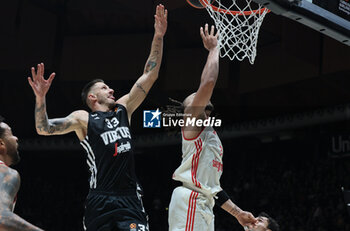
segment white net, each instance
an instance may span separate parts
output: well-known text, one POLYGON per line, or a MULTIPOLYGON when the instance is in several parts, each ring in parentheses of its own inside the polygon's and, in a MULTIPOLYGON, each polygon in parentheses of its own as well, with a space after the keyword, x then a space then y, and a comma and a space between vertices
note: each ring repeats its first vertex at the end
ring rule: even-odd
POLYGON ((208 0, 201 0, 202 4, 205 4, 207 10, 212 18, 215 22, 216 27, 219 31, 220 37, 219 35, 220 57, 228 56, 231 60, 236 59, 241 61, 245 58, 248 58, 250 63, 253 64, 256 56, 256 49, 259 31, 260 27, 267 12, 270 12, 261 5, 254 3, 250 0, 244 0, 244 4, 240 3, 241 6, 238 5, 238 0, 230 0, 225 2, 223 6, 222 2, 225 0, 216 0, 213 6, 208 4, 208 0), (251 9, 253 5, 255 8, 251 9), (246 12, 250 12, 247 15, 246 12))

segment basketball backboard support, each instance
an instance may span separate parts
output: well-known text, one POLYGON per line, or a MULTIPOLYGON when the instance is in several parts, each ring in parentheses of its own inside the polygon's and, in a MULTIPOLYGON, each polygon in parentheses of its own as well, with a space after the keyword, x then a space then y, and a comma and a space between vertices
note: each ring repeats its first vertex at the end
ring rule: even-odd
POLYGON ((350 0, 252 0, 255 2, 263 5, 274 13, 286 17, 303 24, 337 40, 342 43, 350 46, 350 0))

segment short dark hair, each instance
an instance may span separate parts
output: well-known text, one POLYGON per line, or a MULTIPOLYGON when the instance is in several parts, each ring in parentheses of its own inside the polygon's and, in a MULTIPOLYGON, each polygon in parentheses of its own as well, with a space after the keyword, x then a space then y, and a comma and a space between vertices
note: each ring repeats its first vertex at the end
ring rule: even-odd
MULTIPOLYGON (((4 128, 0 126, 0 138, 2 138, 5 131, 5 129, 4 128)), ((5 118, 0 115, 0 125, 3 121, 4 122, 5 119, 3 119, 5 118)))
POLYGON ((259 215, 259 216, 264 217, 266 217, 268 219, 268 223, 269 223, 267 227, 269 229, 272 231, 279 231, 280 229, 279 224, 275 221, 277 220, 275 220, 266 213, 265 212, 261 212, 259 215))
POLYGON ((88 94, 91 89, 93 85, 99 82, 105 83, 104 82, 102 79, 95 79, 91 81, 85 85, 83 89, 81 94, 82 100, 84 105, 88 106, 87 101, 88 94))

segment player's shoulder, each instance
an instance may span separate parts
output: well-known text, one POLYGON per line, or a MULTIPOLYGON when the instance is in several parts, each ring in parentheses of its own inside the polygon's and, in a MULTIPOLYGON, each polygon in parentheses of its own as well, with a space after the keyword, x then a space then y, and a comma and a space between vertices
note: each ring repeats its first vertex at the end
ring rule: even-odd
POLYGON ((71 114, 71 115, 78 116, 88 116, 89 114, 90 113, 85 110, 75 110, 77 111, 73 111, 71 114))
POLYGON ((89 116, 89 112, 88 112, 84 110, 77 110, 75 111, 74 111, 69 115, 70 117, 75 119, 79 121, 87 121, 89 116))
POLYGON ((130 96, 128 95, 130 94, 126 94, 124 95, 117 100, 116 103, 116 104, 123 105, 125 107, 127 106, 127 102, 128 102, 130 96))
POLYGON ((5 165, 0 165, 0 178, 1 178, 5 179, 3 178, 15 179, 19 180, 20 179, 20 175, 19 174, 16 170, 9 167, 5 165))

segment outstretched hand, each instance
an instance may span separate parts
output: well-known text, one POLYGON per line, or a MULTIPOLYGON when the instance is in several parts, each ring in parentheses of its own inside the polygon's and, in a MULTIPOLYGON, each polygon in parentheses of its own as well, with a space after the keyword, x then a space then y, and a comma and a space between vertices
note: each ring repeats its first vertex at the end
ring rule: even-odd
POLYGON ((45 64, 41 63, 37 65, 37 70, 36 72, 34 67, 31 68, 32 78, 28 76, 28 80, 29 84, 32 88, 36 97, 40 97, 41 98, 45 97, 48 91, 55 76, 55 73, 52 73, 47 80, 45 80, 44 75, 44 65, 45 64))
POLYGON ((203 42, 205 48, 209 51, 213 49, 216 49, 218 44, 218 34, 219 36, 218 30, 215 35, 214 32, 215 28, 212 24, 211 29, 209 34, 208 24, 205 24, 204 31, 202 26, 201 28, 200 26, 200 34, 202 38, 203 42))
POLYGON ((167 28, 167 18, 168 12, 162 4, 158 4, 156 8, 156 14, 154 15, 155 19, 155 23, 154 26, 155 30, 155 34, 163 37, 165 35, 167 28))
POLYGON ((252 214, 252 213, 244 211, 240 212, 236 217, 236 218, 240 224, 244 227, 247 226, 249 227, 253 225, 257 222, 257 220, 252 214))

